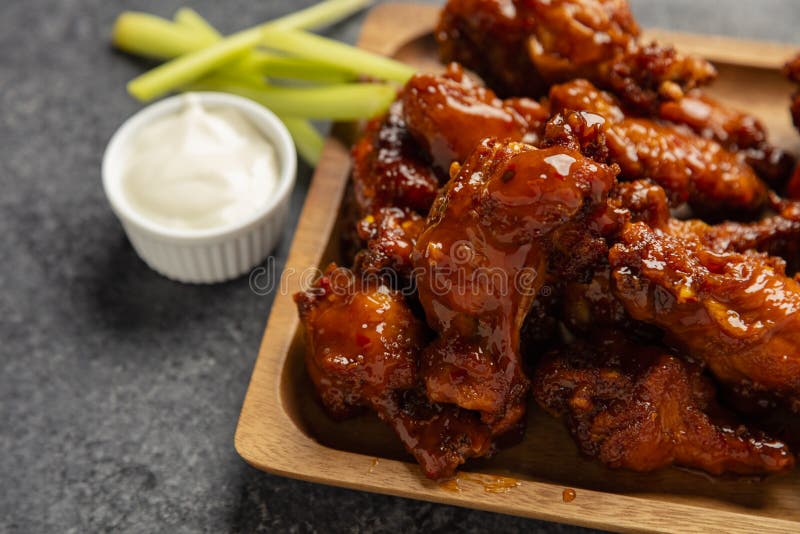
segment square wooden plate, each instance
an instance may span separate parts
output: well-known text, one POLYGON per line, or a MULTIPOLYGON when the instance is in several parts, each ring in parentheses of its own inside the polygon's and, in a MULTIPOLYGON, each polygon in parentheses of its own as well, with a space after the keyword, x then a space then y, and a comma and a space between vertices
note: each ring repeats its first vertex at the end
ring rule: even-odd
MULTIPOLYGON (((337 258, 339 234, 336 223, 350 168, 348 144, 333 136, 327 142, 312 183, 286 265, 281 290, 275 300, 240 417, 235 439, 237 452, 254 467, 283 476, 363 490, 611 530, 665 531, 749 531, 800 532, 800 471, 766 480, 716 479, 676 469, 647 474, 613 471, 580 456, 563 425, 532 406, 525 441, 485 461, 470 461, 457 481, 442 486, 425 478, 388 429, 374 417, 366 416, 337 424, 323 415, 303 366, 304 345, 292 294, 311 282, 300 274, 337 258), (575 489, 576 499, 566 503, 561 494, 567 488, 575 489), (518 485, 496 484, 500 477, 514 478, 518 485)), ((710 91, 721 99, 753 112, 767 124, 775 144, 798 151, 800 138, 791 126, 788 111, 790 87, 778 70, 791 53, 790 46, 745 42, 731 39, 653 31, 648 34, 690 52, 700 53, 717 63, 721 76, 710 91)), ((435 7, 406 4, 386 4, 372 10, 363 28, 359 46, 395 57, 424 69, 440 70, 431 33, 439 10, 435 7)))

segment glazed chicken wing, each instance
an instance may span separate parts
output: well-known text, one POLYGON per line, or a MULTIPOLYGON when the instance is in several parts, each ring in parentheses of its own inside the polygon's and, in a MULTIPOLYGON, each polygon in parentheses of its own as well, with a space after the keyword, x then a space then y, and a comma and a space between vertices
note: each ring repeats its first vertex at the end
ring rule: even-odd
POLYGON ((613 95, 599 90, 586 80, 575 80, 561 85, 553 86, 550 92, 551 107, 554 112, 565 110, 579 110, 595 114, 597 121, 603 125, 608 153, 608 160, 619 165, 622 179, 631 180, 646 178, 652 179, 666 190, 675 206, 687 201, 695 211, 705 216, 714 217, 734 214, 749 215, 761 209, 767 198, 767 188, 747 164, 715 142, 698 136, 688 130, 647 119, 627 118, 613 95))
POLYGON ((404 116, 409 130, 419 143, 431 156, 434 165, 446 173, 453 161, 462 162, 482 139, 491 137, 501 140, 521 141, 537 145, 541 129, 549 116, 548 110, 535 101, 527 98, 500 100, 491 89, 479 85, 464 74, 460 66, 452 64, 445 75, 417 74, 407 84, 402 93, 404 116))
POLYGON ((670 343, 687 351, 690 356, 706 363, 716 378, 739 396, 750 399, 779 399, 796 412, 800 412, 800 284, 783 273, 783 261, 754 253, 714 252, 693 239, 682 239, 651 228, 643 223, 632 223, 625 226, 617 244, 612 247, 609 258, 613 271, 614 292, 633 318, 658 326, 667 332, 670 343))
POLYGON ((717 75, 714 68, 702 59, 680 54, 672 48, 639 42, 639 29, 625 0, 450 0, 445 7, 436 34, 444 61, 457 61, 476 71, 500 94, 536 97, 544 95, 550 85, 576 78, 587 78, 600 87, 613 91, 628 105, 640 110, 653 110, 662 98, 673 99, 679 97, 684 91, 709 82, 717 75))
POLYGON ((377 282, 360 280, 352 272, 332 265, 311 289, 294 295, 306 335, 306 367, 327 411, 336 418, 347 417, 359 408, 368 407, 393 428, 407 449, 419 462, 428 477, 437 478, 449 477, 467 458, 487 455, 492 449, 490 428, 480 422, 478 414, 450 405, 439 405, 429 402, 420 387, 417 369, 419 353, 427 339, 426 327, 415 317, 399 293, 377 282))
POLYGON ((356 259, 356 270, 394 272, 403 276, 409 272, 409 253, 437 191, 440 176, 447 176, 452 161, 463 161, 482 138, 492 137, 537 143, 549 111, 535 101, 524 98, 500 100, 492 92, 464 74, 460 66, 451 65, 444 75, 420 74, 413 77, 403 89, 399 100, 393 104, 385 117, 371 122, 353 150, 354 167, 353 178, 358 240, 364 249, 356 259))
MULTIPOLYGON (((753 222, 726 221, 712 225, 697 219, 682 220, 671 218, 665 191, 659 186, 644 179, 635 182, 619 183, 612 196, 624 208, 630 212, 632 221, 645 223, 652 228, 659 229, 681 239, 698 241, 707 248, 718 253, 755 251, 765 253, 771 256, 782 258, 787 263, 787 272, 794 273, 800 268, 800 216, 792 216, 791 209, 784 208, 784 212, 769 216, 753 222)), ((776 205, 777 211, 781 211, 780 207, 776 205)))
POLYGON ((784 187, 794 168, 795 158, 785 151, 768 143, 766 129, 756 117, 712 98, 700 90, 693 90, 677 100, 662 102, 658 112, 658 117, 676 124, 686 125, 703 138, 715 141, 727 150, 738 153, 756 172, 759 176, 773 188, 780 189, 784 187))
POLYGON ((386 116, 372 121, 368 124, 365 132, 353 148, 352 153, 354 164, 352 175, 356 203, 359 217, 363 217, 383 207, 407 208, 426 215, 439 187, 438 177, 425 159, 425 153, 417 144, 408 131, 403 116, 402 102, 396 101, 390 108, 386 116))
POLYGON ((668 224, 668 233, 687 239, 697 239, 707 248, 716 252, 738 252, 757 251, 783 259, 786 263, 786 271, 792 274, 800 270, 800 221, 776 214, 751 223, 743 223, 731 221, 710 225, 698 220, 682 220, 671 219, 668 224))
POLYGON ((440 336, 425 352, 421 370, 429 397, 436 402, 445 402, 480 411, 484 421, 501 431, 516 423, 524 413, 524 398, 529 384, 520 363, 519 332, 529 308, 552 266, 549 261, 552 234, 565 225, 582 217, 592 218, 596 207, 605 208, 607 194, 614 182, 615 171, 576 152, 559 147, 538 150, 527 145, 488 139, 481 143, 442 191, 432 209, 426 227, 415 248, 413 258, 419 274, 418 285, 419 297, 430 325, 440 336))
POLYGON ((605 336, 590 342, 578 342, 546 355, 535 369, 532 387, 534 398, 546 410, 556 416, 563 416, 570 431, 584 454, 597 458, 609 467, 630 469, 636 471, 650 471, 671 465, 700 469, 716 475, 724 473, 749 474, 767 474, 790 470, 795 460, 786 445, 759 432, 748 430, 717 404, 714 384, 702 374, 701 366, 689 363, 662 348, 635 345, 618 336, 605 336))

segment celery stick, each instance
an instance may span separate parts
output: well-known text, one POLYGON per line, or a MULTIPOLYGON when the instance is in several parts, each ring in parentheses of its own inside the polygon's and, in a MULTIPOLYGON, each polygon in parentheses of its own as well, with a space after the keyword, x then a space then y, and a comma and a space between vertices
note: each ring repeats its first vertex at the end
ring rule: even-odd
MULTIPOLYGON (((170 59, 190 52, 199 50, 216 42, 207 34, 199 34, 188 30, 186 26, 176 24, 156 16, 137 12, 123 12, 115 23, 112 35, 112 42, 117 48, 130 53, 161 59, 170 59)), ((328 0, 310 7, 260 25, 261 27, 273 25, 285 29, 312 29, 335 23, 371 4, 372 0, 328 0)))
MULTIPOLYGON (((250 55, 235 65, 246 71, 255 72, 271 78, 279 78, 328 83, 341 83, 353 81, 357 78, 353 73, 344 71, 339 68, 319 61, 282 56, 262 52, 250 55)), ((225 69, 226 76, 230 69, 225 69)))
POLYGON ((318 87, 287 87, 265 86, 260 88, 252 85, 244 84, 218 76, 199 81, 184 88, 186 90, 205 90, 227 92, 249 98, 269 108, 278 115, 312 119, 353 120, 373 117, 385 111, 397 96, 396 88, 388 84, 368 83, 343 84, 318 87))
POLYGON ((125 52, 158 59, 167 59, 179 56, 192 51, 201 49, 213 43, 213 41, 188 29, 156 16, 144 13, 130 11, 121 13, 115 22, 112 32, 112 44, 117 48, 125 52))
MULTIPOLYGON (((276 78, 287 78, 308 81, 332 83, 342 83, 355 80, 356 76, 321 62, 293 58, 257 51, 253 51, 241 60, 222 69, 226 76, 235 75, 239 78, 243 78, 244 72, 252 73, 252 80, 260 74, 276 78)), ((191 28, 216 41, 222 38, 221 34, 208 22, 192 8, 182 7, 175 13, 174 20, 187 28, 191 28)), ((364 4, 366 0, 348 0, 341 2, 337 0, 336 4, 343 4, 339 8, 357 4, 364 4)), ((327 2, 318 5, 329 5, 327 2)))
POLYGON ((212 71, 239 58, 248 52, 261 41, 263 31, 259 28, 252 28, 235 34, 207 47, 172 60, 132 80, 127 87, 130 94, 142 101, 148 101, 158 97, 176 88, 192 82, 212 71))
POLYGON ((206 39, 212 42, 220 40, 223 36, 209 23, 201 15, 191 8, 187 7, 181 7, 176 12, 173 18, 175 22, 184 27, 200 34, 206 39))
POLYGON ((328 0, 307 8, 276 19, 265 24, 270 28, 293 29, 313 29, 335 23, 372 4, 372 0, 328 0))
POLYGON ((404 83, 415 73, 415 69, 400 62, 339 42, 302 31, 267 28, 263 44, 269 48, 277 50, 300 57, 322 62, 356 74, 362 74, 376 78, 404 83))
POLYGON ((281 119, 292 136, 296 146, 298 153, 309 165, 314 166, 317 164, 324 144, 324 140, 317 130, 309 121, 294 117, 283 117, 282 115, 281 119))

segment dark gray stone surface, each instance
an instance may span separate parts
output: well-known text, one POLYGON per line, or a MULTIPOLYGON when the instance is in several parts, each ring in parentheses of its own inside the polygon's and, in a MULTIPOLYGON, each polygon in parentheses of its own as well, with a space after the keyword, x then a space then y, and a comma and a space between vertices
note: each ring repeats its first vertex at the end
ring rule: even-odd
MULTIPOLYGON (((99 170, 103 148, 117 126, 140 107, 124 91, 125 82, 142 70, 144 64, 111 51, 107 41, 113 19, 122 9, 141 9, 169 16, 180 1, 3 0, 0 10, 0 229, 2 256, 0 285, 0 532, 185 531, 394 532, 577 531, 568 527, 315 485, 263 474, 245 466, 233 449, 234 428, 272 298, 251 293, 246 278, 214 287, 182 286, 157 276, 136 257, 102 195, 99 170)), ((636 13, 644 24, 773 39, 800 40, 798 12, 794 1, 635 0, 636 13)), ((191 4, 226 32, 245 27, 311 2, 244 0, 217 2, 208 0, 191 4)), ((302 165, 291 211, 296 218, 309 182, 310 170, 302 165)), ((330 30, 329 34, 353 42, 362 18, 357 17, 330 30)), ((279 266, 286 256, 294 219, 276 253, 279 266)))

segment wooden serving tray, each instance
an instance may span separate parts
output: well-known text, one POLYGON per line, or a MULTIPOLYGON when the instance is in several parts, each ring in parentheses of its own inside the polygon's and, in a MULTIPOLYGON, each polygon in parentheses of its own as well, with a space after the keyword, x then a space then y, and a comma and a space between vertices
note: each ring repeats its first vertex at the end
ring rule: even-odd
MULTIPOLYGON (((597 462, 581 457, 563 425, 532 406, 525 441, 501 452, 490 460, 470 461, 458 479, 441 485, 426 479, 389 429, 371 415, 336 424, 323 414, 303 366, 304 345, 292 294, 301 289, 301 272, 336 259, 339 236, 337 225, 340 205, 350 169, 349 146, 333 136, 327 142, 308 194, 286 265, 281 292, 276 296, 236 431, 235 446, 240 455, 254 467, 283 476, 362 490, 611 530, 674 532, 710 530, 800 532, 800 471, 766 480, 718 479, 677 469, 667 469, 648 475, 609 470, 597 462), (574 500, 563 499, 565 489, 575 491, 574 500)), ((710 92, 723 100, 753 112, 769 126, 773 143, 800 152, 800 138, 791 126, 788 109, 791 87, 777 70, 793 51, 786 45, 745 42, 722 38, 654 31, 649 33, 686 51, 700 53, 717 62, 721 76, 710 92)), ((372 10, 363 28, 359 46, 395 57, 424 69, 440 70, 431 33, 439 8, 405 4, 385 4, 372 10)))

